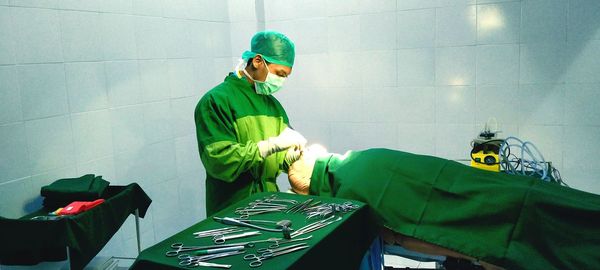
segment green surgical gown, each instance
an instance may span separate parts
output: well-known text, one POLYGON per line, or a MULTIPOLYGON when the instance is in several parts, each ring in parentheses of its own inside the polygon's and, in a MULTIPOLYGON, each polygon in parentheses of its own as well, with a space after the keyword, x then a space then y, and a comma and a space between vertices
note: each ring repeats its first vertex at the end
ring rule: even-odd
POLYGON ((363 151, 349 152, 342 156, 334 155, 317 160, 311 179, 310 194, 314 195, 338 197, 363 201, 372 207, 379 224, 399 233, 439 245, 475 258, 510 269, 600 269, 600 196, 532 178, 480 170, 456 162, 430 156, 418 155, 385 149, 372 149, 363 151))
POLYGON ((239 78, 231 72, 223 82, 206 93, 200 100, 195 109, 196 132, 200 156, 206 172, 206 207, 207 215, 211 215, 227 206, 247 197, 252 193, 268 191, 278 191, 276 178, 282 170, 288 165, 284 163, 285 151, 273 154, 263 159, 257 147, 257 143, 270 137, 279 135, 289 124, 287 116, 283 108, 276 98, 270 95, 260 95, 255 92, 251 84, 244 78, 239 78))

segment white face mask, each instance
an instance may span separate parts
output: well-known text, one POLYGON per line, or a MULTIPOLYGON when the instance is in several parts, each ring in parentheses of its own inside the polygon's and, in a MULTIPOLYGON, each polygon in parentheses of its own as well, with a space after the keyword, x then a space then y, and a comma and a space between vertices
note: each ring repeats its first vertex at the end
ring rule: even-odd
POLYGON ((266 95, 270 95, 280 90, 283 85, 285 78, 274 74, 270 72, 268 66, 266 62, 263 57, 263 62, 268 71, 267 77, 266 77, 265 81, 258 81, 253 78, 249 75, 245 69, 241 69, 248 77, 254 81, 255 87, 255 91, 259 94, 266 95))

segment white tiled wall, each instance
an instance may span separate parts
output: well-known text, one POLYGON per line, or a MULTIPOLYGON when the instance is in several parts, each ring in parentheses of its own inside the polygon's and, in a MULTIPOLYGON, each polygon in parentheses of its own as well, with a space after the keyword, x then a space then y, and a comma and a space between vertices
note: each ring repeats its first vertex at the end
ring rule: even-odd
MULTIPOLYGON (((313 142, 324 144, 332 152, 378 147, 384 147, 457 159, 468 158, 469 143, 489 117, 497 117, 504 136, 513 135, 536 143, 546 158, 560 169, 565 180, 576 188, 600 194, 600 170, 594 162, 600 149, 600 27, 600 2, 593 0, 401 0, 369 1, 315 0, 213 1, 207 0, 145 1, 0 0, 0 152, 0 216, 17 217, 40 206, 39 188, 61 177, 71 177, 89 173, 101 174, 114 184, 139 183, 154 201, 142 226, 142 246, 149 246, 204 217, 204 172, 198 157, 192 112, 200 95, 221 81, 237 62, 254 32, 265 27, 286 33, 297 45, 296 64, 284 90, 276 94, 287 110, 293 126, 313 142)), ((135 256, 134 224, 131 218, 104 249, 102 255, 135 256)), ((287 185, 284 176, 279 182, 284 190, 287 185)))
MULTIPOLYGON (((591 192, 600 193, 599 168, 594 166, 593 155, 600 150, 600 141, 597 137, 600 120, 600 75, 600 2, 592 0, 439 0, 349 1, 329 0, 319 6, 308 0, 291 1, 265 0, 266 27, 286 33, 297 43, 297 58, 293 73, 284 90, 276 94, 287 109, 292 123, 311 141, 325 143, 328 149, 335 152, 381 146, 453 159, 468 159, 469 144, 490 117, 497 118, 504 136, 516 136, 536 143, 546 158, 560 169, 565 180, 573 186, 591 192)), ((279 182, 286 184, 283 176, 279 182)))
MULTIPOLYGON (((232 39, 240 43, 242 38, 230 33, 229 5, 227 1, 191 0, 169 1, 137 1, 5 0, 0 3, 0 153, 0 216, 15 218, 41 207, 39 188, 59 178, 74 177, 89 173, 102 175, 115 186, 138 182, 154 201, 142 224, 142 246, 147 247, 204 218, 204 172, 198 155, 193 116, 195 105, 202 94, 223 79, 232 66, 232 39)), ((136 257, 134 221, 131 217, 99 255, 136 257)), ((241 22, 254 20, 254 1, 245 1, 245 6, 251 8, 251 16, 241 10, 233 9, 247 44, 256 27, 244 27, 241 22)), ((41 264, 36 268, 43 269, 61 267, 54 264, 41 264)), ((246 43, 235 46, 245 48, 246 43)))

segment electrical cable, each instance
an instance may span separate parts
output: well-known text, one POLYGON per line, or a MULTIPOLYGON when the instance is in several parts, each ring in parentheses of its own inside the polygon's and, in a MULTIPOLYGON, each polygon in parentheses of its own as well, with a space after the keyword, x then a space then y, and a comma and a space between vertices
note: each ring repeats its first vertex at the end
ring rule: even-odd
POLYGON ((544 157, 536 146, 532 142, 526 141, 525 142, 515 137, 507 137, 500 147, 500 163, 504 172, 511 174, 519 174, 529 176, 535 176, 545 181, 551 181, 550 175, 553 174, 556 169, 550 167, 549 163, 545 161, 544 157), (520 157, 515 154, 513 150, 518 150, 515 152, 520 153, 520 157))
POLYGON ((509 174, 515 174, 535 177, 548 182, 554 182, 569 187, 562 178, 559 171, 551 165, 551 162, 546 161, 544 157, 536 145, 529 141, 523 141, 520 139, 512 136, 505 139, 495 139, 485 140, 477 143, 478 148, 475 147, 475 139, 471 143, 472 149, 470 153, 470 157, 473 162, 489 165, 494 165, 499 164, 502 171, 509 174), (498 160, 494 163, 476 160, 473 154, 481 149, 487 149, 486 144, 499 147, 498 160))

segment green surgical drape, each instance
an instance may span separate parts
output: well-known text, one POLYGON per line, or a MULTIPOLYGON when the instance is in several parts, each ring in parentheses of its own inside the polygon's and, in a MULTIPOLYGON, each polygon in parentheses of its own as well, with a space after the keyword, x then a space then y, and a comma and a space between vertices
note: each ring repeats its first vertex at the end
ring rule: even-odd
POLYGON ((430 156, 418 155, 385 149, 371 149, 365 151, 349 152, 342 156, 333 155, 317 160, 311 179, 310 194, 314 195, 338 197, 363 201, 373 208, 380 224, 396 232, 442 246, 469 256, 510 269, 600 269, 600 196, 542 181, 534 178, 480 170, 456 162, 430 156))

